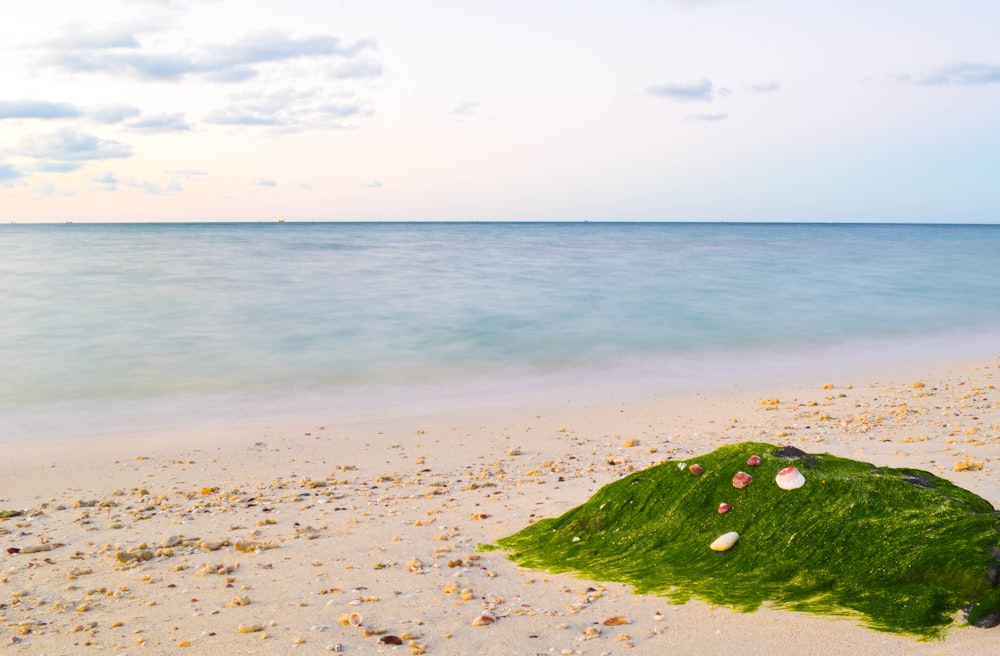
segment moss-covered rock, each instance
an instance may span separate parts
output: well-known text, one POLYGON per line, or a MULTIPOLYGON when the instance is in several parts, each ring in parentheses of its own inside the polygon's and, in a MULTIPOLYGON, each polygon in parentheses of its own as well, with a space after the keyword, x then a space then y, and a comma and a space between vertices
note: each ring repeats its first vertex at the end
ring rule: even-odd
POLYGON ((859 616, 872 628, 930 638, 939 636, 963 608, 970 623, 986 627, 1000 622, 1000 589, 996 586, 1000 519, 989 502, 926 471, 877 467, 864 462, 748 441, 681 462, 671 461, 643 470, 602 488, 587 502, 556 518, 542 520, 497 542, 520 565, 627 583, 638 592, 660 594, 679 604, 693 597, 748 612, 767 602, 776 607, 817 613, 859 616), (803 488, 782 491, 774 482, 777 472, 793 465, 807 478, 803 488), (739 532, 739 542, 728 551, 714 551, 708 546, 723 533, 739 532), (733 488, 733 477, 740 469, 753 475, 753 482, 744 489, 733 488), (697 462, 705 471, 693 477, 688 468, 697 462), (761 456, 760 465, 747 465, 751 455, 761 456), (733 506, 727 513, 717 511, 722 502, 733 506))

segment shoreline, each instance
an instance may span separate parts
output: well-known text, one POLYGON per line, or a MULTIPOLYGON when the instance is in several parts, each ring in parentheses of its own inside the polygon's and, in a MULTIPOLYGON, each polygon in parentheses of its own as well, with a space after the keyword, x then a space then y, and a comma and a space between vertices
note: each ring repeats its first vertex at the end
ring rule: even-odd
POLYGON ((4 639, 12 653, 82 653, 88 648, 115 649, 114 653, 321 653, 502 653, 596 654, 611 653, 766 653, 793 648, 797 653, 946 654, 988 653, 998 631, 954 625, 943 640, 928 642, 871 631, 850 618, 821 617, 765 608, 747 615, 693 601, 681 606, 630 592, 627 587, 520 569, 499 553, 475 549, 517 531, 533 519, 557 515, 587 500, 598 488, 645 466, 710 451, 721 444, 748 440, 783 443, 894 467, 913 467, 942 476, 1000 506, 1000 391, 1000 358, 995 354, 971 359, 911 358, 843 373, 848 363, 804 377, 759 377, 759 384, 687 390, 642 388, 646 394, 543 395, 526 404, 462 405, 461 400, 425 410, 356 416, 319 413, 180 434, 149 432, 95 444, 20 445, 0 467, 6 484, 0 508, 28 511, 0 523, 4 549, 36 546, 45 550, 4 555, 4 639), (337 622, 354 611, 362 615, 360 628, 337 622), (625 616, 632 624, 606 628, 604 618, 625 616), (402 648, 377 642, 388 635, 405 636, 402 648), (483 613, 498 619, 490 626, 471 625, 483 613))
POLYGON ((965 330, 954 333, 858 340, 824 345, 776 346, 661 355, 603 366, 577 366, 549 371, 505 371, 397 382, 376 381, 325 388, 242 393, 185 394, 133 399, 87 399, 44 404, 0 405, 0 448, 19 450, 26 440, 41 440, 59 448, 129 441, 146 434, 154 442, 203 432, 224 437, 271 427, 362 421, 395 421, 405 417, 475 415, 509 415, 525 408, 549 409, 612 404, 686 395, 766 394, 775 389, 805 387, 816 384, 816 380, 848 380, 862 372, 870 379, 912 376, 960 362, 975 362, 995 356, 1000 330, 965 330))

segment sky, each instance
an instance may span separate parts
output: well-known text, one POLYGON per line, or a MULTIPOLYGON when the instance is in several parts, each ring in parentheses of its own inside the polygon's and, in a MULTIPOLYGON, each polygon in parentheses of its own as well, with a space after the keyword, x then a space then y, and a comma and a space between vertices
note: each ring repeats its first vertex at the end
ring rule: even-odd
POLYGON ((0 222, 189 221, 488 220, 1000 222, 1000 2, 990 0, 378 0, 32 0, 7 13, 0 27, 0 222))

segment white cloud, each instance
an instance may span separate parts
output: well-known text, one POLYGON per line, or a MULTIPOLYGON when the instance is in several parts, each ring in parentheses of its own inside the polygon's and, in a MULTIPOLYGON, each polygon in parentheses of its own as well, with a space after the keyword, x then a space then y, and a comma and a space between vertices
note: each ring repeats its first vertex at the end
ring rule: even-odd
MULTIPOLYGON (((646 89, 648 94, 681 102, 696 101, 712 101, 716 92, 711 81, 706 78, 696 82, 684 83, 669 83, 651 86, 646 89)), ((723 90, 726 94, 729 91, 723 90)))
POLYGON ((127 178, 122 183, 124 186, 138 190, 143 193, 157 196, 179 194, 184 188, 175 180, 168 181, 164 186, 150 181, 131 178, 127 178))
POLYGON ((176 81, 189 76, 203 76, 212 81, 236 83, 247 81, 259 75, 259 67, 266 64, 292 60, 323 58, 351 59, 376 48, 376 40, 369 38, 346 44, 336 37, 328 35, 293 37, 276 29, 246 36, 227 44, 212 44, 184 51, 152 52, 142 46, 137 39, 117 34, 114 40, 105 37, 80 39, 64 37, 41 44, 47 52, 39 59, 43 64, 72 73, 101 73, 127 76, 149 81, 176 81), (115 43, 129 44, 125 48, 115 43))
POLYGON ((133 152, 130 146, 113 140, 105 139, 69 128, 65 128, 48 134, 26 137, 12 151, 19 155, 37 160, 37 170, 56 172, 67 172, 80 168, 89 161, 96 160, 126 158, 131 157, 133 152))
POLYGON ((290 131, 317 129, 344 128, 344 119, 368 117, 374 112, 365 102, 351 96, 346 96, 318 88, 309 90, 282 89, 267 93, 240 93, 231 96, 229 105, 206 116, 205 121, 212 124, 227 125, 264 126, 290 131))
POLYGON ((60 188, 50 183, 43 183, 36 186, 34 190, 39 196, 47 198, 56 196, 67 197, 75 196, 76 194, 73 190, 60 188))
POLYGON ((464 102, 455 106, 452 110, 452 114, 459 116, 469 116, 475 114, 478 110, 480 106, 478 103, 470 102, 464 102))
POLYGON ((383 71, 381 63, 372 59, 358 59, 340 63, 330 68, 329 74, 331 78, 336 79, 369 78, 382 76, 383 71))
POLYGON ((109 26, 96 30, 88 30, 75 25, 62 34, 43 41, 38 45, 46 49, 67 50, 116 49, 137 49, 142 47, 135 34, 139 34, 158 31, 163 29, 150 21, 128 25, 109 26))
POLYGON ((11 165, 0 162, 0 184, 6 184, 24 178, 25 176, 24 172, 11 165))
POLYGON ((684 120, 689 121, 712 122, 719 122, 727 119, 729 115, 725 113, 719 113, 715 114, 699 114, 686 116, 684 120))
POLYGON ((77 106, 67 103, 20 99, 22 100, 0 100, 0 119, 24 119, 28 118, 43 119, 58 119, 81 117, 83 113, 77 106))
POLYGON ((970 86, 1000 83, 1000 66, 974 63, 961 63, 936 69, 917 79, 917 84, 924 85, 959 85, 970 86))
POLYGON ((109 104, 99 105, 87 108, 86 113, 87 117, 96 122, 107 124, 112 124, 119 123, 127 119, 141 115, 141 110, 133 105, 120 103, 109 104))
POLYGON ((120 182, 116 175, 111 170, 91 177, 92 188, 101 191, 116 191, 120 182))
POLYGON ((188 131, 192 129, 191 125, 187 123, 182 113, 162 113, 153 115, 144 116, 128 122, 124 125, 131 129, 147 132, 169 132, 188 131))

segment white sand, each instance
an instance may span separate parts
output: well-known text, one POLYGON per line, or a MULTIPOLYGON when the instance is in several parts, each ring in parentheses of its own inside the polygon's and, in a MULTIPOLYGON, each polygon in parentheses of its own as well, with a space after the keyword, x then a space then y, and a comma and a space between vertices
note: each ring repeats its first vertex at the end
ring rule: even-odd
POLYGON ((858 372, 858 378, 830 380, 822 374, 792 389, 768 388, 768 381, 739 393, 647 395, 613 403, 575 403, 402 413, 380 418, 329 417, 321 411, 305 420, 167 435, 147 434, 55 448, 28 445, 7 449, 0 470, 0 509, 25 509, 27 514, 0 522, 2 640, 6 654, 294 654, 333 653, 522 654, 774 654, 987 654, 995 651, 1000 632, 955 625, 941 641, 925 642, 866 629, 856 621, 772 610, 742 614, 696 602, 675 606, 658 597, 633 595, 625 586, 519 569, 499 552, 478 553, 475 546, 511 534, 536 518, 555 516, 585 501, 600 487, 634 470, 671 458, 684 458, 741 440, 767 441, 874 462, 930 470, 1000 505, 1000 401, 997 359, 858 372), (361 616, 361 627, 343 626, 337 620, 353 612, 361 616), (604 627, 605 618, 624 616, 631 624, 604 627), (379 644, 380 636, 401 636, 403 646, 379 644), (483 613, 497 618, 490 626, 471 625, 483 613), (955 471, 956 463, 971 463, 971 470, 955 471), (240 633, 240 625, 262 630, 240 633))

